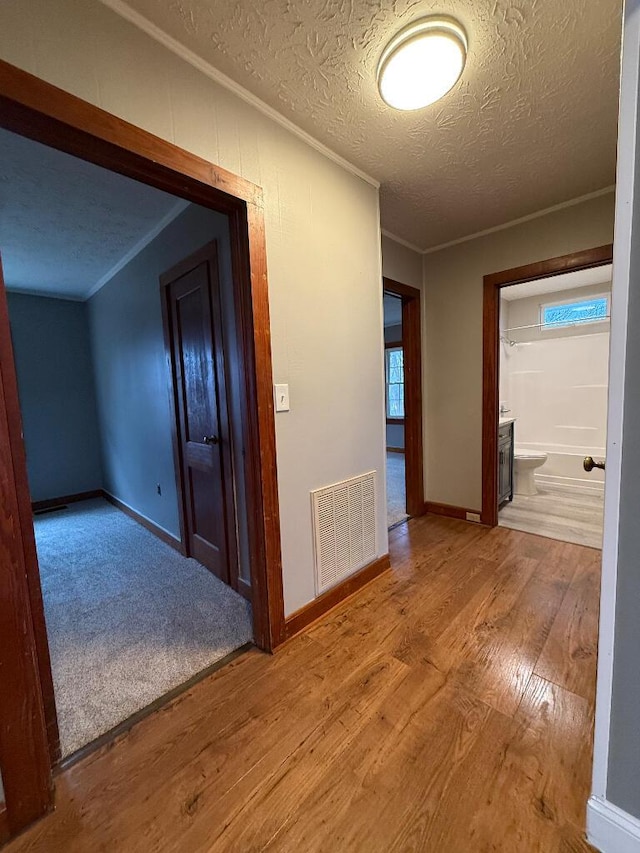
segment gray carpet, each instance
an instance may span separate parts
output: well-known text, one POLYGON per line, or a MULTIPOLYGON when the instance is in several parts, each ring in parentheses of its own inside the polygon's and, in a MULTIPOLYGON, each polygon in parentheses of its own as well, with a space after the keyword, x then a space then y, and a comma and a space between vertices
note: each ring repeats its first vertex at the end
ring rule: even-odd
POLYGON ((252 639, 251 605, 194 560, 185 558, 105 501, 100 499, 70 505, 69 509, 35 517, 35 528, 63 756, 67 755, 99 736, 154 700, 252 639))
POLYGON ((405 454, 387 451, 387 461, 386 479, 387 485, 387 504, 388 528, 407 518, 405 486, 405 454))

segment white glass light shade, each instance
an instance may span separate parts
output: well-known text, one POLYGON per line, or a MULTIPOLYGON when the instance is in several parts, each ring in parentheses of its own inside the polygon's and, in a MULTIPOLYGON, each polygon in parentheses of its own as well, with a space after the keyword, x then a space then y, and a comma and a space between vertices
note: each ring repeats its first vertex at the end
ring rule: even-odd
POLYGON ((390 106, 400 110, 415 110, 426 106, 438 100, 452 88, 460 77, 466 61, 467 41, 464 31, 456 22, 446 19, 430 18, 415 23, 400 32, 389 44, 383 53, 378 66, 377 76, 380 93, 384 101, 390 106))

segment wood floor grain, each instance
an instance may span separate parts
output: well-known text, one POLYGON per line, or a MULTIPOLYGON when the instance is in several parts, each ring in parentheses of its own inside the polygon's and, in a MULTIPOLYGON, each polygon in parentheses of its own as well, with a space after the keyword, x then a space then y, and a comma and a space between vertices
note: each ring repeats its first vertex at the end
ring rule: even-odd
POLYGON ((134 727, 128 734, 58 776, 56 811, 7 847, 7 853, 22 851, 243 851, 323 851, 459 853, 589 851, 584 834, 586 800, 589 794, 598 597, 599 557, 597 551, 502 528, 490 529, 429 515, 391 531, 392 569, 272 657, 252 650, 134 727))

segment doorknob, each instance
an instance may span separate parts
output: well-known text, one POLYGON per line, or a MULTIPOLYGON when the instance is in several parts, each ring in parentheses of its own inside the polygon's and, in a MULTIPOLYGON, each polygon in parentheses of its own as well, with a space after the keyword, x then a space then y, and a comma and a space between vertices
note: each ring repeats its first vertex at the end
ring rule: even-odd
POLYGON ((204 436, 203 439, 203 443, 207 445, 215 445, 219 443, 219 439, 216 435, 212 435, 210 436, 204 436))
POLYGON ((605 461, 599 462, 594 461, 591 456, 585 456, 583 463, 584 470, 587 472, 591 472, 594 468, 605 469, 605 461))

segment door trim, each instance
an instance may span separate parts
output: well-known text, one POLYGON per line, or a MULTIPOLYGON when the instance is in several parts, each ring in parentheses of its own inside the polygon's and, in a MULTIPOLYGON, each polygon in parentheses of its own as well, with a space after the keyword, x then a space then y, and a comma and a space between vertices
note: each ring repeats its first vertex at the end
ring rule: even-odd
POLYGON ((10 837, 10 832, 7 809, 5 803, 0 806, 0 845, 2 845, 8 841, 10 837))
MULTIPOLYGON (((215 239, 184 258, 160 276, 160 287, 164 338, 170 400, 172 412, 172 439, 178 506, 180 536, 183 553, 187 556, 191 556, 186 519, 188 503, 187 491, 185 487, 184 458, 180 436, 181 430, 174 346, 174 335, 172 326, 169 288, 175 279, 189 272, 203 262, 216 263, 215 278, 219 281, 217 244, 215 239)), ((225 538, 226 554, 229 565, 229 585, 241 594, 246 595, 247 591, 239 585, 239 564, 237 535, 231 532, 237 530, 236 510, 233 483, 235 474, 231 451, 231 421, 228 404, 229 383, 228 368, 229 354, 224 343, 224 335, 222 335, 222 345, 224 364, 224 428, 220 430, 222 461, 222 488, 225 511, 225 538)), ((212 317, 215 308, 211 305, 212 317)))
POLYGON ((497 463, 499 375, 499 328, 500 288, 537 279, 600 266, 611 263, 613 255, 613 244, 603 246, 564 255, 487 275, 483 279, 483 327, 482 456, 482 500, 481 523, 494 527, 498 525, 498 474, 497 463))
POLYGON ((0 704, 0 758, 6 807, 0 816, 0 830, 13 835, 52 807, 51 762, 57 758, 59 742, 48 646, 37 564, 29 488, 26 473, 26 459, 22 435, 22 423, 4 283, 0 272, 0 488, 0 604, 2 611, 0 622, 0 670, 2 681, 2 700, 0 704), (36 574, 29 571, 34 565, 36 574))
MULTIPOLYGON (((229 216, 238 339, 246 383, 242 395, 245 464, 243 472, 246 487, 255 643, 264 650, 273 650, 285 640, 285 630, 272 380, 270 332, 263 195, 260 187, 145 131, 4 61, 0 61, 0 126, 14 132, 229 216)), ((22 699, 31 710, 30 721, 37 729, 44 703, 49 730, 50 760, 40 773, 43 790, 50 787, 50 764, 58 760, 54 697, 32 526, 23 523, 30 509, 24 449, 20 432, 12 431, 9 453, 3 462, 2 473, 10 487, 23 495, 21 510, 0 527, 0 544, 16 578, 26 572, 30 595, 29 638, 32 648, 33 676, 22 699)), ((6 385, 0 392, 0 404, 15 412, 18 403, 16 387, 6 385)), ((11 604, 26 613, 22 602, 15 598, 11 604)), ((41 812, 49 805, 43 801, 41 812)))
POLYGON ((425 514, 423 454, 422 373, 421 340, 421 293, 419 289, 404 284, 383 276, 383 294, 387 292, 402 298, 402 342, 404 353, 405 379, 405 410, 404 427, 406 510, 409 516, 416 517, 425 514))

